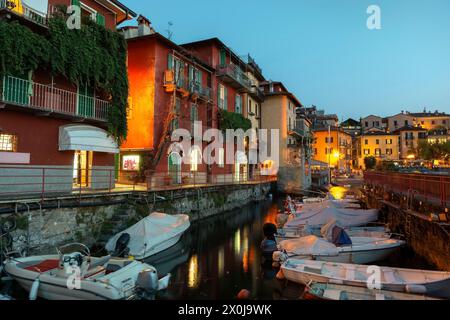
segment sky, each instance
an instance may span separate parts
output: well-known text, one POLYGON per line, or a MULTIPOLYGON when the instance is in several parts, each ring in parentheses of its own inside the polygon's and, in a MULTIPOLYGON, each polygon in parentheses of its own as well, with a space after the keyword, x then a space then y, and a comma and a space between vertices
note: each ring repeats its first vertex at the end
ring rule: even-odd
POLYGON ((341 121, 351 117, 357 120, 372 113, 387 117, 403 110, 419 112, 425 109, 450 113, 450 0, 444 0, 231 0, 223 1, 203 0, 183 1, 179 0, 165 1, 121 0, 124 4, 151 20, 156 31, 166 36, 171 21, 172 40, 179 44, 214 37, 218 37, 239 55, 250 54, 257 62, 268 80, 282 81, 293 94, 306 106, 314 105, 328 113, 337 113, 341 121), (381 30, 371 30, 367 29, 367 9, 372 4, 381 8, 381 30))

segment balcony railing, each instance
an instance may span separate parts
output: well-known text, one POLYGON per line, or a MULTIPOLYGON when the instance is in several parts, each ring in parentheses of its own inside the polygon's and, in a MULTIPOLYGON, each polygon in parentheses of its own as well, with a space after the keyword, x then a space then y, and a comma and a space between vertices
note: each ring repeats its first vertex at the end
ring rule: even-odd
POLYGON ((207 87, 203 87, 202 85, 197 82, 191 81, 190 84, 189 89, 190 87, 190 92, 193 93, 197 94, 197 95, 206 100, 210 100, 212 97, 212 89, 207 87))
POLYGON ((22 2, 17 1, 5 0, 0 0, 0 9, 6 9, 16 14, 34 22, 43 25, 47 25, 47 14, 38 11, 28 6, 22 2))
POLYGON ((107 120, 111 104, 107 101, 102 100, 49 86, 18 78, 9 76, 4 76, 1 88, 0 101, 6 103, 28 108, 41 110, 49 112, 62 114, 103 121, 107 120))
POLYGON ((226 64, 224 65, 219 65, 217 68, 217 75, 220 77, 226 77, 232 80, 231 83, 235 84, 235 86, 248 91, 252 88, 252 84, 250 80, 246 74, 237 66, 232 64, 226 64))
POLYGON ((256 86, 252 86, 250 89, 249 93, 254 97, 260 101, 263 101, 264 99, 264 94, 263 90, 256 86))

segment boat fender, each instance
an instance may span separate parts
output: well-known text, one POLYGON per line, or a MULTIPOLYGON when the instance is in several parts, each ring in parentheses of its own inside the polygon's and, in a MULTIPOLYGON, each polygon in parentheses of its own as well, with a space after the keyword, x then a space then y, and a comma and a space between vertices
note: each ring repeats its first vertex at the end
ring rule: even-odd
POLYGON ((31 288, 30 291, 29 296, 29 300, 34 301, 37 299, 40 283, 40 281, 39 276, 33 283, 31 288))
POLYGON ((405 287, 407 293, 416 294, 426 294, 427 292, 427 290, 425 286, 421 285, 406 285, 406 289, 405 287))
POLYGON ((284 280, 286 279, 284 274, 283 270, 279 270, 279 271, 276 276, 277 279, 280 280, 284 280))
POLYGON ((164 277, 160 279, 159 278, 158 285, 158 291, 165 290, 168 288, 170 281, 171 275, 170 273, 164 277))
POLYGON ((275 262, 283 263, 284 262, 288 259, 288 255, 285 253, 280 251, 276 251, 273 253, 272 260, 275 262))
POLYGON ((139 273, 136 282, 136 287, 141 290, 148 294, 152 294, 156 293, 157 290, 158 292, 159 282, 158 275, 156 269, 152 267, 142 271, 139 273))

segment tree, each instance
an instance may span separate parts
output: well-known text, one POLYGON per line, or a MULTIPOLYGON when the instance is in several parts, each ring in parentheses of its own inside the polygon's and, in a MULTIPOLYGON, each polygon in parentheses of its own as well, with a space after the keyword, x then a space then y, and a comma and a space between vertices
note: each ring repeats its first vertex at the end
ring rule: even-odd
POLYGON ((370 170, 374 169, 377 163, 377 162, 376 158, 372 156, 369 156, 364 159, 364 162, 366 170, 370 170))
POLYGON ((426 141, 421 141, 418 146, 418 152, 421 158, 425 160, 431 161, 440 160, 446 161, 446 162, 450 160, 450 141, 443 143, 430 143, 426 141))

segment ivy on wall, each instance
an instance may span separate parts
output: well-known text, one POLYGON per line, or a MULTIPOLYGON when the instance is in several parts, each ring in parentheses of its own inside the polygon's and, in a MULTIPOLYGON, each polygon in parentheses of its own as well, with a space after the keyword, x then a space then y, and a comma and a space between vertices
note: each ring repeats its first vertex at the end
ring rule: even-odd
POLYGON ((252 125, 250 120, 246 118, 241 114, 233 112, 229 112, 225 110, 221 109, 219 109, 219 129, 223 131, 228 130, 226 129, 231 129, 235 130, 242 129, 245 131, 251 129, 252 125))
POLYGON ((91 21, 84 21, 80 30, 71 30, 67 28, 65 16, 61 14, 49 19, 49 28, 48 33, 41 35, 33 32, 28 28, 16 22, 8 22, 0 21, 0 75, 10 75, 21 76, 39 68, 48 70, 53 75, 62 75, 75 85, 84 84, 103 92, 110 97, 112 106, 109 114, 108 127, 110 134, 116 138, 119 143, 126 138, 127 130, 126 112, 128 93, 128 83, 126 61, 127 50, 125 38, 118 33, 107 29, 91 21))

